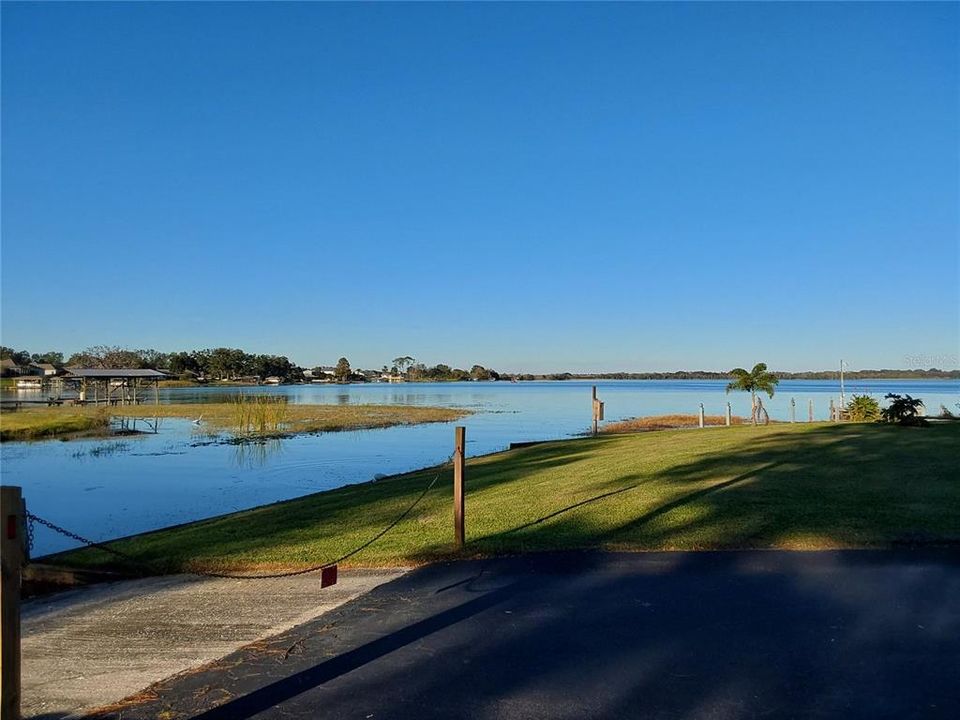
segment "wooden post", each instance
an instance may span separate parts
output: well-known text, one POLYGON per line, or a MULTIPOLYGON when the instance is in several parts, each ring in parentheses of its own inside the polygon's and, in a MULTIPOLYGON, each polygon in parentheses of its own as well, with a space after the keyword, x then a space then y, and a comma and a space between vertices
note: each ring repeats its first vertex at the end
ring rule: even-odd
POLYGON ((808 399, 808 422, 812 423, 814 420, 813 399, 808 399))
POLYGON ((456 550, 462 550, 465 544, 465 502, 464 487, 465 453, 465 427, 458 425, 455 429, 455 446, 453 458, 454 478, 454 522, 455 546, 456 550))
POLYGON ((154 401, 155 405, 159 405, 159 380, 155 379, 154 382, 154 401))
POLYGON ((836 420, 836 415, 834 401, 831 396, 829 404, 829 417, 832 422, 836 420))
POLYGON ((791 424, 796 422, 796 406, 795 399, 791 397, 790 420, 791 424))
POLYGON ((731 416, 732 412, 730 402, 726 402, 725 422, 727 427, 731 426, 732 421, 731 416))
POLYGON ((596 386, 592 386, 592 434, 597 436, 598 430, 597 401, 597 390, 596 386))
POLYGON ((703 402, 699 404, 698 421, 698 425, 700 429, 704 428, 704 407, 703 402))
POLYGON ((25 509, 20 486, 5 486, 0 489, 0 505, 3 519, 2 540, 0 547, 0 623, 0 720, 19 720, 21 687, 20 599, 22 568, 26 558, 26 528, 25 509))

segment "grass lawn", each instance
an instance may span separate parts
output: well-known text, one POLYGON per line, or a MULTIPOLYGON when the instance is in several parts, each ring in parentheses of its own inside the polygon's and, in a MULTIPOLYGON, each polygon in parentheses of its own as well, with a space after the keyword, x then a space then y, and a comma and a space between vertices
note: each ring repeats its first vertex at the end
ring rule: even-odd
MULTIPOLYGON (((960 473, 956 462, 960 439, 960 424, 913 428, 866 424, 801 424, 653 432, 558 441, 467 460, 467 555, 573 548, 648 550, 730 548, 841 548, 960 542, 960 473)), ((294 568, 325 562, 366 541, 405 509, 437 473, 435 468, 377 482, 356 485, 119 542, 115 546, 165 570, 294 568)), ((452 556, 452 473, 447 467, 438 484, 414 511, 385 537, 350 560, 356 566, 415 564, 452 556)), ((88 550, 60 555, 55 561, 84 566, 110 565, 110 556, 99 550, 88 550)))
MULTIPOLYGON (((233 431, 237 430, 238 406, 233 402, 220 403, 119 406, 109 408, 64 406, 51 408, 28 408, 0 414, 0 441, 40 439, 67 434, 97 432, 104 433, 108 430, 109 418, 127 416, 195 419, 202 414, 202 427, 215 431, 233 431)), ((282 403, 270 406, 282 414, 282 431, 268 433, 272 435, 382 428, 397 425, 452 421, 467 415, 468 411, 452 408, 374 405, 307 405, 282 403)))

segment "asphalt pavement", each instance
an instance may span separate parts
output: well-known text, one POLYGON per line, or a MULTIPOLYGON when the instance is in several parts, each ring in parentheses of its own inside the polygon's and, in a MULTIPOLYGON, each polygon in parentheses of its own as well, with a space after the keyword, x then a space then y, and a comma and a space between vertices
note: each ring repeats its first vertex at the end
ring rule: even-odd
POLYGON ((809 552, 757 551, 641 554, 563 553, 436 565, 416 570, 291 630, 207 666, 156 685, 134 702, 99 716, 127 720, 153 718, 209 720, 259 718, 415 719, 440 718, 516 719, 521 718, 870 718, 960 718, 960 554, 956 550, 809 552))

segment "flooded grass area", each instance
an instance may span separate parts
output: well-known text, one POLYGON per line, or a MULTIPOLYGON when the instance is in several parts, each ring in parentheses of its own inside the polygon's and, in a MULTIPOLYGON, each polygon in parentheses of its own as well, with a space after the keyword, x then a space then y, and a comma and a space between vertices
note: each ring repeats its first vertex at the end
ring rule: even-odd
POLYGON ((65 406, 49 408, 27 408, 0 413, 0 438, 4 441, 31 440, 80 434, 109 434, 111 418, 182 418, 192 420, 200 427, 217 432, 233 433, 238 436, 279 436, 302 433, 355 430, 451 421, 464 417, 470 411, 455 408, 377 405, 292 405, 282 396, 241 395, 231 401, 201 404, 175 404, 120 406, 114 408, 65 406))
POLYGON ((63 407, 52 408, 27 408, 14 411, 6 410, 0 413, 0 441, 6 442, 11 441, 36 440, 67 436, 109 434, 111 414, 103 408, 63 407))

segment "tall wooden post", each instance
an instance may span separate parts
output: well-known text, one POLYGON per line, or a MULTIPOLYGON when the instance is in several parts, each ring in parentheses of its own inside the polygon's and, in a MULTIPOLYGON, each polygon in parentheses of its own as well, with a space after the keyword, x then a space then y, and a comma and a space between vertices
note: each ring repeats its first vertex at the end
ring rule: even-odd
POLYGON ((808 422, 812 423, 814 420, 813 399, 808 399, 808 422))
POLYGON ((703 403, 699 403, 698 420, 698 427, 702 429, 704 426, 704 407, 703 403))
POLYGON ((795 399, 791 397, 790 405, 791 403, 790 414, 790 422, 795 424, 796 420, 796 406, 795 399))
POLYGON ((21 692, 20 603, 22 568, 26 558, 26 528, 25 509, 20 486, 5 486, 0 489, 0 512, 3 518, 2 539, 0 543, 0 612, 0 720, 19 720, 21 692))
POLYGON ((592 386, 592 434, 597 435, 598 431, 597 394, 597 390, 596 386, 592 386))
POLYGON ((465 501, 464 488, 465 454, 465 427, 458 425, 455 429, 455 447, 453 457, 454 481, 454 522, 455 546, 456 550, 462 550, 465 544, 465 501))
POLYGON ((731 417, 732 411, 730 402, 727 402, 726 405, 725 418, 726 426, 731 426, 732 419, 731 417))

